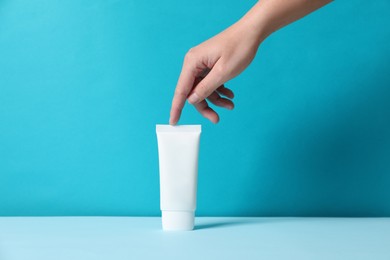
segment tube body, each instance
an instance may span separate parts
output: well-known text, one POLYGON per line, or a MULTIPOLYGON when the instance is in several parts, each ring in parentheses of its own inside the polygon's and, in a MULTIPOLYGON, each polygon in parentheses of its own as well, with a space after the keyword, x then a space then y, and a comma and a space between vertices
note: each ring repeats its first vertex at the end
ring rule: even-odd
POLYGON ((156 125, 156 129, 158 144, 160 183, 160 207, 162 211, 162 225, 164 230, 192 230, 194 226, 194 214, 196 207, 197 179, 198 171, 198 162, 199 146, 201 129, 201 125, 184 125, 180 126, 160 125, 156 125))

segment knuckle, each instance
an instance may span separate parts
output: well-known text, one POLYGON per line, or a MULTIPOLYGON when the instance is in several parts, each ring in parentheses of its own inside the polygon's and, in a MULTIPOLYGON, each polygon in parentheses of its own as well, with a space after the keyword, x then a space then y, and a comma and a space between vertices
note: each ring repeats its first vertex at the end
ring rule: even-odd
POLYGON ((212 89, 205 84, 201 82, 201 84, 200 82, 197 88, 198 92, 198 94, 199 96, 204 99, 205 98, 209 96, 213 91, 212 89))
POLYGON ((218 64, 218 65, 214 67, 214 71, 216 78, 219 82, 223 80, 222 79, 228 75, 228 67, 224 64, 218 64))
POLYGON ((187 96, 185 92, 184 91, 180 89, 176 89, 174 94, 179 97, 185 98, 187 96))
POLYGON ((185 55, 184 60, 186 62, 190 62, 195 59, 196 53, 196 52, 195 48, 190 48, 192 49, 189 49, 185 55))

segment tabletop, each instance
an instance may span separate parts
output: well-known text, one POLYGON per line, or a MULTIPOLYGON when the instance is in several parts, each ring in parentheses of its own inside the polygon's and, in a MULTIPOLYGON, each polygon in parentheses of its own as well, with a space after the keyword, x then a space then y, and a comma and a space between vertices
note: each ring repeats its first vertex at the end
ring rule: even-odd
POLYGON ((161 231, 161 219, 157 217, 0 217, 0 260, 38 259, 42 260, 81 259, 189 259, 333 259, 361 259, 390 260, 390 218, 251 218, 229 217, 197 217, 195 231, 161 231))

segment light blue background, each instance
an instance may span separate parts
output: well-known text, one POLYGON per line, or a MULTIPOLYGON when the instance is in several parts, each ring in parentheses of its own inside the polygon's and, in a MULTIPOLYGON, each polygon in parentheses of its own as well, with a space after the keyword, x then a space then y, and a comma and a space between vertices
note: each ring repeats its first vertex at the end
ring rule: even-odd
MULTIPOLYGON (((256 1, 183 1, 47 0, 0 0, 0 215, 159 215, 158 161, 155 124, 168 122, 170 103, 185 52, 191 47, 214 35, 241 17, 256 1)), ((390 216, 390 2, 386 0, 372 1, 338 1, 274 34, 263 43, 256 58, 248 70, 227 85, 236 91, 236 110, 221 112, 221 123, 214 125, 201 118, 191 106, 185 108, 181 123, 203 125, 199 168, 198 215, 390 216)))
POLYGON ((4 218, 0 219, 0 229, 1 257, 5 260, 101 260, 114 259, 118 260, 139 259, 184 259, 188 260, 213 259, 235 260, 239 259, 252 260, 264 259, 271 260, 289 259, 296 260, 372 260, 389 260, 390 218, 258 218, 204 217, 196 219, 195 231, 189 232, 162 232, 161 227, 161 219, 148 217, 69 217, 22 217, 4 218))

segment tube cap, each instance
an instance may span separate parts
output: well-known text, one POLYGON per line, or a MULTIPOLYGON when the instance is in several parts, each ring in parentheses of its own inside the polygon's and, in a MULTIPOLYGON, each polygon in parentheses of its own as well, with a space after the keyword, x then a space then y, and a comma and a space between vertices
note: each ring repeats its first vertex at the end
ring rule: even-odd
POLYGON ((162 211, 162 226, 163 230, 176 231, 186 231, 193 230, 194 226, 194 211, 162 211))

